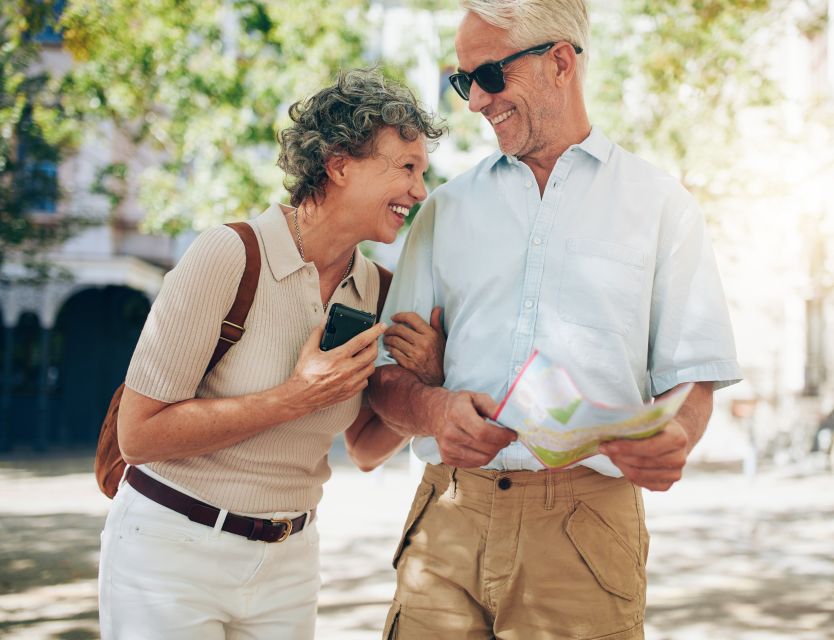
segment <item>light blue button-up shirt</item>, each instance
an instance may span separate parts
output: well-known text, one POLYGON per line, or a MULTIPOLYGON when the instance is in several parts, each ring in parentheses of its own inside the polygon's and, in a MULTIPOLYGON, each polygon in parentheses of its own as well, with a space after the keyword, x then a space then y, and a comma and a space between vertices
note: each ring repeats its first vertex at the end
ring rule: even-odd
MULTIPOLYGON (((570 146, 556 163, 541 197, 533 172, 521 161, 497 152, 433 192, 416 217, 400 258, 382 317, 387 323, 395 311, 415 311, 427 320, 434 305, 443 307, 447 340, 444 365, 446 389, 483 392, 500 401, 534 348, 565 368, 585 397, 609 405, 638 404, 687 381, 714 381, 717 389, 741 379, 727 308, 704 220, 693 197, 673 178, 613 144, 595 128, 581 144, 570 146)), ((543 469, 542 465, 518 442, 502 450, 485 468, 502 470, 543 469)), ((441 461, 434 438, 418 437, 411 445, 419 458, 434 465, 441 461)), ((613 477, 621 474, 606 456, 597 455, 581 463, 613 477)), ((382 346, 377 366, 395 363, 382 346)))

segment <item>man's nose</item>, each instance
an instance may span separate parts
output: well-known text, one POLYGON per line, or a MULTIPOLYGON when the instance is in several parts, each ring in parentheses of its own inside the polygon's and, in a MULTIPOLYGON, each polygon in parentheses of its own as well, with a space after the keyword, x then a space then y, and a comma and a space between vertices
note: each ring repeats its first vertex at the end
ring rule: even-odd
POLYGON ((470 95, 468 105, 469 110, 475 113, 478 113, 492 101, 492 95, 485 91, 473 80, 470 89, 470 95))

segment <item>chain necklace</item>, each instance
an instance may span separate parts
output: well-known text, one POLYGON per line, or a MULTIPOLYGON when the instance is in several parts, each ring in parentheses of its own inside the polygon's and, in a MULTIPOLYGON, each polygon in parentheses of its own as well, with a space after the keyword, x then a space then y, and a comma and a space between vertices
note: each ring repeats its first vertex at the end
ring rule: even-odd
MULTIPOLYGON (((300 256, 305 263, 306 261, 300 227, 298 220, 298 208, 293 210, 293 221, 296 233, 297 244, 300 256)), ((354 253, 352 253, 350 259, 346 268, 340 279, 340 281, 345 279, 349 274, 353 266, 354 260, 354 253)), ((329 299, 323 306, 323 312, 326 312, 331 300, 329 299)))

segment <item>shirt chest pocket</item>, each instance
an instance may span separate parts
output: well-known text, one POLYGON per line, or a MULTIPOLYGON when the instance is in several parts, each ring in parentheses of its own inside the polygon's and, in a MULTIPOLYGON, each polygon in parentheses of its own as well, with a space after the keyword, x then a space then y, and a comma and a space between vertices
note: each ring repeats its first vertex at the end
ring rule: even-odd
POLYGON ((559 318, 563 321, 624 335, 630 331, 642 298, 642 285, 645 277, 646 255, 640 250, 615 243, 590 239, 571 238, 566 241, 566 250, 559 280, 557 307, 559 318))

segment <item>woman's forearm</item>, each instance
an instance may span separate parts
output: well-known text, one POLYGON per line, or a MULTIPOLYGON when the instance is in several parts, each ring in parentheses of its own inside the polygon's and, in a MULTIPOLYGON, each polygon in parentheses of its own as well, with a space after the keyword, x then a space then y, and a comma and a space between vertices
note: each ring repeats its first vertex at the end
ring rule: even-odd
POLYGON ((401 449, 409 440, 409 436, 403 436, 390 429, 368 406, 363 406, 357 419, 345 433, 345 440, 348 453, 356 465, 363 471, 370 471, 382 464, 401 449))
POLYGON ((120 406, 118 428, 119 443, 124 459, 131 464, 191 457, 206 454, 228 447, 277 425, 310 413, 316 409, 304 401, 303 384, 291 378, 282 384, 262 392, 227 398, 195 398, 170 404, 151 399, 126 387, 120 406))

